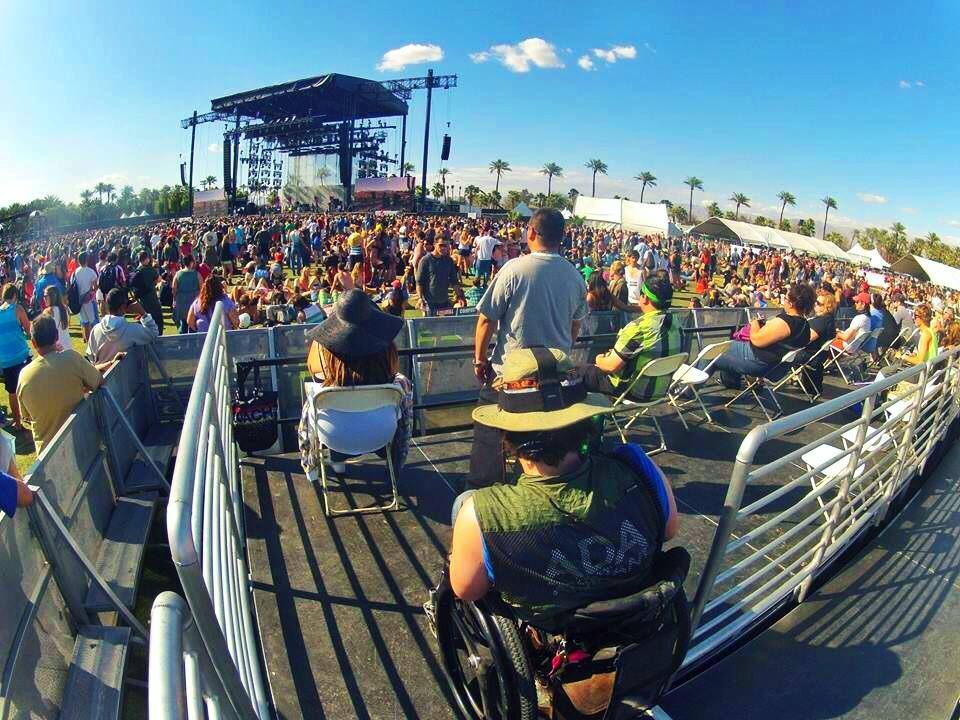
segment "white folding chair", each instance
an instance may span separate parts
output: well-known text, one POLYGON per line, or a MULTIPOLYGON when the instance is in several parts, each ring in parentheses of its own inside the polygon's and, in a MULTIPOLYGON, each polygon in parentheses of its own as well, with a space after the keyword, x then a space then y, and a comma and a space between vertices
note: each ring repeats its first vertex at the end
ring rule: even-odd
POLYGON ((393 497, 388 504, 346 509, 332 509, 329 504, 327 462, 321 462, 321 475, 325 515, 334 516, 396 510, 399 506, 396 473, 393 462, 393 440, 399 420, 403 391, 395 384, 348 387, 323 387, 315 383, 305 383, 314 413, 311 442, 315 444, 317 455, 322 457, 324 449, 355 456, 385 450, 387 467, 393 497), (359 438, 355 430, 360 426, 365 428, 365 437, 359 438))
POLYGON ((708 344, 703 347, 695 358, 688 364, 682 363, 673 376, 672 381, 667 393, 670 404, 675 408, 685 429, 689 429, 683 415, 682 408, 695 400, 699 405, 707 422, 729 432, 726 428, 716 423, 708 411, 697 389, 708 380, 710 371, 718 358, 733 344, 731 340, 708 344), (679 402, 681 397, 689 390, 693 393, 694 399, 685 403, 679 402))
POLYGON ((611 408, 606 410, 601 414, 609 414, 613 420, 619 432, 622 442, 627 442, 624 432, 641 416, 649 416, 656 428, 660 439, 660 446, 646 454, 651 455, 665 451, 667 447, 662 429, 655 415, 647 415, 649 410, 663 404, 670 404, 669 395, 665 392, 663 396, 646 401, 630 399, 630 395, 637 383, 644 379, 655 379, 673 375, 688 358, 687 352, 677 354, 651 360, 644 365, 629 384, 625 391, 616 398, 611 408), (632 415, 629 421, 622 427, 616 415, 630 411, 632 415))
POLYGON ((828 352, 830 356, 824 366, 824 372, 827 372, 831 366, 835 366, 846 384, 850 384, 840 361, 846 359, 853 359, 858 355, 867 339, 873 334, 869 332, 864 332, 855 337, 850 343, 844 343, 842 348, 838 348, 831 342, 827 344, 828 352))

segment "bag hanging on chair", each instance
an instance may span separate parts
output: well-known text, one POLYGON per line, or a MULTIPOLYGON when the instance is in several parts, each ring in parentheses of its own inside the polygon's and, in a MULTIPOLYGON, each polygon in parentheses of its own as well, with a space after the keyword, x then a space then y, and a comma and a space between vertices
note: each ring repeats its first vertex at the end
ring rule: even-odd
POLYGON ((238 371, 238 384, 237 397, 232 407, 233 417, 234 437, 241 450, 247 453, 260 452, 268 449, 276 443, 279 435, 278 420, 278 392, 264 389, 261 383, 259 364, 254 369, 254 384, 251 394, 247 397, 245 385, 248 370, 238 371))

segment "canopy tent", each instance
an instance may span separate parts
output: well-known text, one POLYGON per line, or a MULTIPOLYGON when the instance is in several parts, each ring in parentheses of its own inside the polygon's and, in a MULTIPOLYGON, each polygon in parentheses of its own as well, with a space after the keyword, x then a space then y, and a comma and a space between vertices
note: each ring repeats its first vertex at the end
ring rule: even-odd
POLYGON ((121 214, 120 219, 126 219, 129 217, 126 213, 122 213, 124 214, 121 214))
POLYGON ((874 268, 883 269, 888 268, 890 264, 880 255, 879 251, 875 248, 868 250, 864 248, 857 242, 850 249, 848 253, 862 263, 867 264, 874 268))
POLYGON ((570 211, 570 210, 566 208, 565 208, 561 210, 561 215, 565 218, 563 219, 568 220, 575 216, 570 211))
POLYGON ((139 213, 139 217, 145 217, 149 216, 149 214, 146 210, 142 210, 140 214, 139 213))
POLYGON ((587 225, 594 227, 617 227, 628 231, 646 234, 660 234, 666 237, 670 231, 666 205, 656 203, 640 203, 622 199, 595 198, 578 195, 575 203, 574 214, 584 218, 587 225))
POLYGON ((532 217, 533 211, 526 203, 521 201, 513 208, 513 212, 514 212, 521 217, 526 218, 532 217))
POLYGON ((931 260, 920 256, 908 254, 898 260, 889 267, 891 271, 910 275, 921 280, 954 290, 960 290, 960 269, 931 260))
POLYGON ((841 248, 830 242, 816 238, 745 222, 717 217, 713 217, 691 228, 690 233, 708 235, 740 242, 745 245, 772 247, 850 262, 857 261, 841 248))

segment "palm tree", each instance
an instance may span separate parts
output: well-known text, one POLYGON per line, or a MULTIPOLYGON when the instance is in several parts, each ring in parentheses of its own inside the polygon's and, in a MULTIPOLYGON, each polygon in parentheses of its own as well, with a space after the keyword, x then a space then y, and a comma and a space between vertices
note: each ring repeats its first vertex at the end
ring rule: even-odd
POLYGON ((641 181, 642 185, 640 202, 643 203, 644 193, 645 189, 648 185, 655 188, 657 184, 657 177, 648 171, 641 171, 634 179, 641 181))
POLYGON ((695 176, 690 176, 684 180, 684 184, 687 184, 690 188, 690 195, 688 215, 687 219, 689 222, 693 222, 692 201, 694 190, 699 190, 703 191, 703 181, 695 176))
POLYGON ((502 173, 512 171, 509 162, 500 159, 491 161, 489 165, 489 173, 496 173, 496 180, 495 191, 499 192, 499 184, 502 173))
POLYGON ((404 162, 401 167, 400 172, 402 176, 412 175, 415 169, 413 163, 409 162, 404 162))
POLYGON ((209 175, 201 181, 205 188, 206 189, 210 189, 214 187, 217 181, 217 177, 209 175))
POLYGON ((481 191, 479 187, 471 184, 464 188, 464 196, 467 200, 470 206, 472 207, 476 199, 480 194, 481 191))
POLYGON ((740 206, 750 207, 750 198, 742 193, 733 193, 730 200, 736 204, 735 215, 735 219, 738 219, 739 213, 740 206))
POLYGON ((80 194, 81 199, 83 203, 90 203, 93 197, 94 191, 88 190, 83 190, 80 194))
POLYGON ((103 191, 107 196, 107 201, 108 203, 112 201, 115 190, 115 185, 108 183, 103 185, 103 191))
POLYGON ((431 187, 431 192, 435 198, 439 199, 445 197, 446 191, 446 187, 442 182, 437 182, 431 187))
POLYGON ((722 217, 722 210, 718 203, 712 202, 706 206, 706 210, 709 217, 722 217))
POLYGON ((321 183, 321 187, 325 185, 324 181, 331 175, 331 171, 329 167, 325 165, 317 169, 316 174, 321 183))
POLYGON ((447 186, 446 182, 446 178, 450 171, 446 168, 441 168, 437 171, 440 178, 440 182, 443 184, 444 188, 443 196, 445 201, 447 196, 446 191, 447 186))
POLYGON ((548 176, 548 195, 552 190, 552 177, 563 177, 563 171, 562 167, 555 163, 551 162, 545 164, 540 171, 540 173, 548 176))
POLYGON ((572 210, 580 193, 576 188, 570 188, 567 194, 567 198, 570 209, 572 210))
POLYGON ((65 206, 61 198, 55 195, 49 194, 43 198, 41 202, 43 208, 48 209, 65 206))
POLYGON ((791 193, 787 191, 781 191, 777 196, 782 202, 781 211, 778 226, 782 225, 783 221, 784 210, 787 205, 794 206, 796 205, 796 197, 791 193))
POLYGON ((97 193, 99 202, 102 203, 103 201, 103 195, 106 191, 106 184, 102 182, 98 182, 93 189, 97 193))
POLYGON ((592 171, 592 191, 591 196, 595 198, 595 186, 596 174, 598 173, 606 175, 608 168, 605 162, 599 159, 589 159, 584 166, 592 171))
POLYGON ((894 241, 898 243, 905 243, 907 238, 906 227, 901 222, 894 222, 891 226, 891 231, 894 241))
POLYGON ((829 196, 826 197, 821 200, 826 206, 824 223, 822 239, 826 237, 827 224, 827 220, 830 209, 837 209, 838 207, 837 201, 833 198, 829 196))

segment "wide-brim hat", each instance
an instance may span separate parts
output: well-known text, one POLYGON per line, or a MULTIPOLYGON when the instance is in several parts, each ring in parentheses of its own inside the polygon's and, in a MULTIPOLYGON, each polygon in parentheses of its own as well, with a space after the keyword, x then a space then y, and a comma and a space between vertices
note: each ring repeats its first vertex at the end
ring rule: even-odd
POLYGON ((472 414, 473 420, 483 425, 509 431, 528 432, 557 429, 568 426, 603 412, 611 407, 607 396, 595 393, 588 393, 581 377, 575 374, 569 357, 561 350, 535 347, 511 351, 505 356, 502 372, 493 385, 498 391, 498 404, 477 407, 472 414))
POLYGON ((352 289, 343 293, 331 310, 330 315, 306 334, 308 340, 315 341, 328 349, 336 355, 357 357, 375 354, 386 350, 403 326, 403 319, 380 311, 365 293, 357 289, 352 289))

